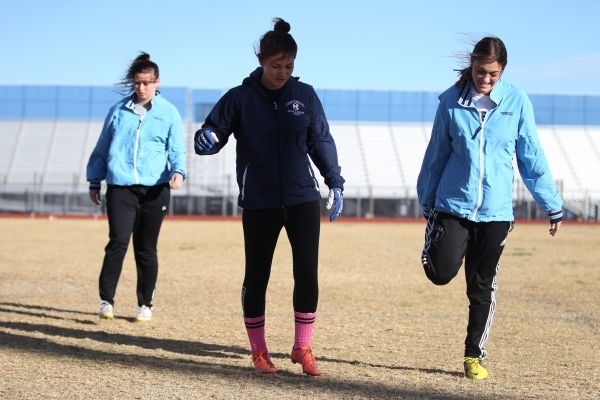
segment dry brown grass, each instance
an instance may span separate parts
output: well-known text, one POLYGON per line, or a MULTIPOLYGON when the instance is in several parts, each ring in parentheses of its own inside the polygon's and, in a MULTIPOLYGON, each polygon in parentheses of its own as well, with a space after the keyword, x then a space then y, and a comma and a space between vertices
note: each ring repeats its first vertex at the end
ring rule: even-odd
POLYGON ((420 263, 424 224, 406 223, 323 223, 320 265, 321 299, 312 345, 325 374, 318 378, 302 377, 299 366, 288 361, 293 337, 291 254, 284 232, 276 252, 267 301, 267 340, 280 374, 269 377, 253 375, 239 301, 244 261, 240 221, 165 221, 158 252, 161 262, 153 322, 144 325, 131 322, 136 307, 135 270, 130 250, 116 296, 115 321, 102 321, 97 318, 97 279, 107 237, 107 221, 81 220, 0 219, 0 397, 4 399, 29 398, 143 399, 348 398, 463 399, 597 399, 600 388, 600 283, 599 252, 600 226, 566 224, 555 239, 548 236, 546 225, 519 224, 509 238, 498 279, 498 306, 490 339, 487 344, 489 379, 480 383, 463 378, 461 363, 467 312, 464 278, 461 274, 446 287, 436 287, 425 278, 420 263))

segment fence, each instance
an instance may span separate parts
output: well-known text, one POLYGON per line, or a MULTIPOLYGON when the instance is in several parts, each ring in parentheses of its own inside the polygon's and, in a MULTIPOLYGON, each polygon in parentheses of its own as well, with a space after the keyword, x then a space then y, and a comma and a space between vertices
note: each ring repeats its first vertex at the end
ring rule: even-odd
MULTIPOLYGON (((80 191, 64 191, 56 190, 50 185, 43 185, 39 180, 37 184, 29 186, 19 192, 0 185, 0 212, 39 214, 101 214, 105 212, 104 205, 98 207, 91 202, 88 194, 80 191)), ((414 188, 404 187, 385 188, 385 192, 406 193, 402 195, 382 197, 376 195, 376 191, 361 187, 348 187, 347 191, 353 195, 344 197, 344 216, 360 218, 420 218, 422 211, 414 193, 414 188)), ((193 215, 234 216, 241 215, 241 210, 237 206, 237 189, 232 191, 230 187, 214 187, 204 191, 212 195, 192 195, 184 188, 178 191, 172 191, 171 202, 168 213, 172 215, 193 215)), ((592 199, 600 197, 600 193, 595 197, 587 193, 576 192, 568 193, 562 192, 562 196, 567 199, 564 204, 564 219, 587 221, 600 221, 599 204, 592 199)), ((516 219, 537 220, 548 219, 547 212, 538 207, 524 187, 522 181, 516 179, 513 200, 513 211, 516 219)), ((324 216, 329 212, 325 208, 326 193, 322 192, 321 211, 324 216)), ((558 182, 559 190, 562 183, 558 182)))

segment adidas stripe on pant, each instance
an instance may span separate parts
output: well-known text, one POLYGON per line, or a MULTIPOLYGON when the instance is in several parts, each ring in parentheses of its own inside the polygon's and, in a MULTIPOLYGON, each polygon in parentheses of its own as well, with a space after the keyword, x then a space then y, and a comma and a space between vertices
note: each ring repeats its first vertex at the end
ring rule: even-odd
POLYGON ((512 222, 506 221, 478 223, 441 212, 432 212, 427 221, 425 236, 425 243, 422 255, 422 263, 427 276, 435 285, 446 285, 457 275, 464 259, 469 307, 469 318, 465 343, 465 357, 477 357, 483 359, 487 354, 483 347, 488 337, 495 309, 496 276, 499 268, 499 262, 512 222))

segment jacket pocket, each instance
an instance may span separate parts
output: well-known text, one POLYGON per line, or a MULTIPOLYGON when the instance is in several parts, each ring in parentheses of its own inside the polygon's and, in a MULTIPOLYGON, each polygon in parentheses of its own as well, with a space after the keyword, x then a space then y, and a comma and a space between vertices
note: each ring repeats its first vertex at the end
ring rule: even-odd
POLYGON ((241 199, 244 200, 246 187, 246 182, 248 170, 248 165, 250 164, 246 164, 243 174, 242 179, 240 191, 241 195, 241 199))
POLYGON ((306 162, 309 173, 311 178, 314 183, 314 189, 317 191, 319 191, 319 185, 317 180, 314 174, 314 172, 308 159, 307 158, 306 162))
POLYGON ((283 169, 284 175, 284 189, 286 194, 292 196, 304 196, 319 191, 319 185, 309 161, 307 157, 303 159, 289 159, 283 169))

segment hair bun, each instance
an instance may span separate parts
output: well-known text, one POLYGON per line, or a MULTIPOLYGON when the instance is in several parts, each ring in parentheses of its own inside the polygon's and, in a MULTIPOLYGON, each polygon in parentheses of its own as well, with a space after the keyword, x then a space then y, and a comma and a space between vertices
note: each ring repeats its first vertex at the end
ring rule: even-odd
POLYGON ((274 22, 274 26, 273 30, 276 31, 282 31, 288 34, 291 28, 290 24, 288 23, 284 20, 280 18, 274 18, 273 21, 274 22))
POLYGON ((148 61, 150 60, 150 56, 148 53, 142 52, 141 53, 134 61, 134 63, 140 62, 143 61, 148 61))

